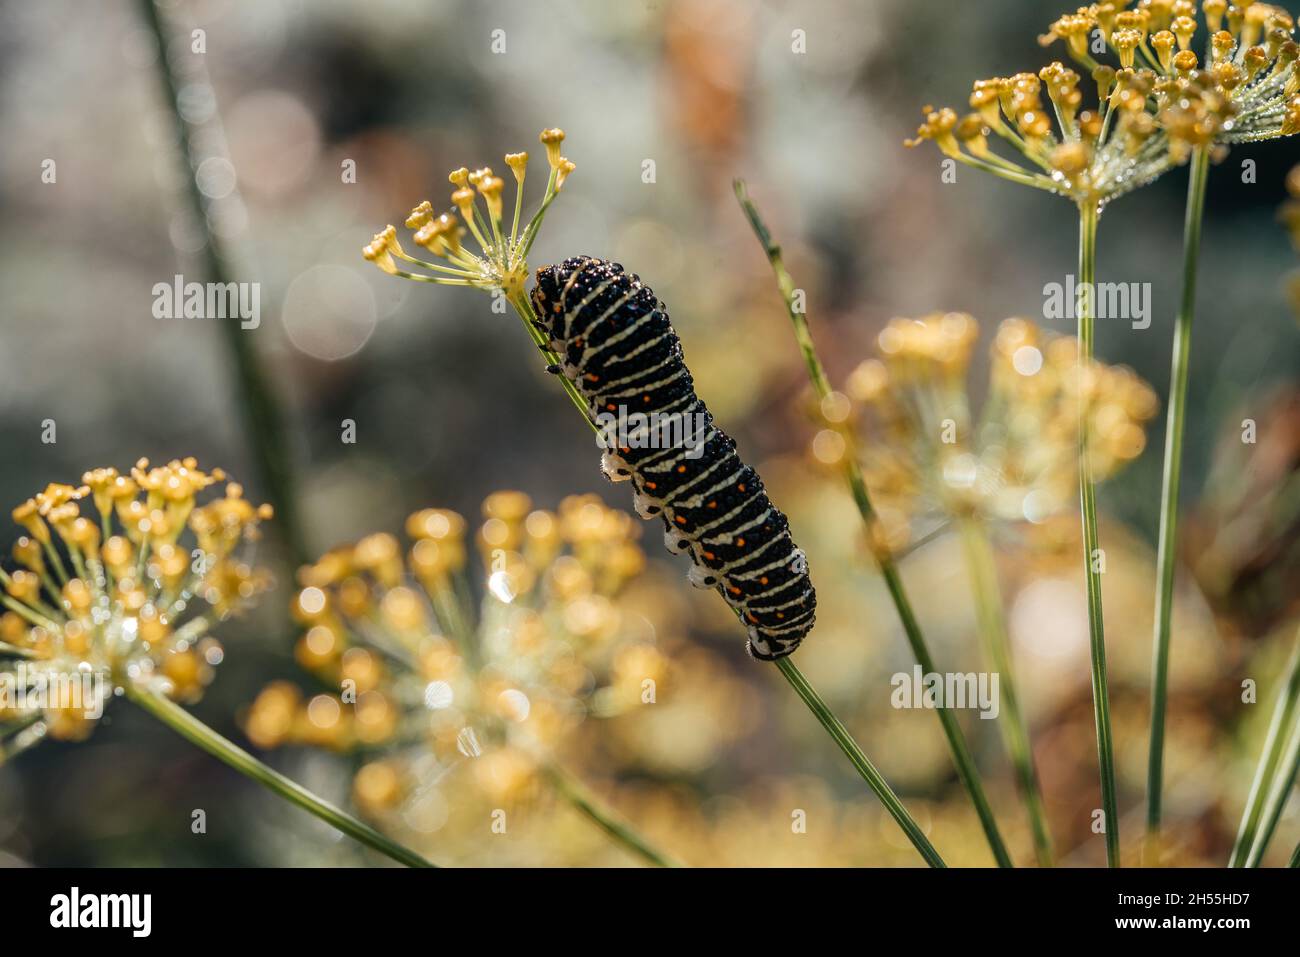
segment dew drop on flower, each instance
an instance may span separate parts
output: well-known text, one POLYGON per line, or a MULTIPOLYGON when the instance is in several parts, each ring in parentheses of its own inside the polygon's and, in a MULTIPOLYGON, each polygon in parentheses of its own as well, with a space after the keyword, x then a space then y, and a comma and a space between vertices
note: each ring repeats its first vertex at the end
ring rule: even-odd
POLYGON ((461 730, 457 737, 457 747, 460 753, 468 757, 479 757, 482 752, 476 734, 472 728, 467 726, 461 730))
POLYGON ((1031 345, 1024 345, 1017 349, 1012 356, 1012 363, 1017 372, 1024 376, 1030 376, 1039 372, 1043 364, 1043 356, 1040 350, 1031 345))
POLYGON ((969 453, 965 453, 956 456, 945 462, 943 469, 944 480, 948 485, 958 488, 969 488, 973 486, 977 477, 978 466, 975 457, 969 453))
POLYGON ((523 722, 529 717, 531 705, 528 697, 522 690, 512 688, 501 692, 499 700, 503 714, 516 722, 523 722))
POLYGON ((488 587, 490 591, 496 598, 504 603, 510 603, 516 598, 508 574, 504 571, 496 571, 491 574, 488 580, 488 587))
POLYGON ((1043 523, 1053 512, 1051 497, 1043 490, 1039 489, 1031 491, 1025 495, 1022 504, 1022 514, 1027 521, 1037 524, 1043 523))
POLYGON ((432 681, 424 688, 423 699, 425 707, 431 710, 436 710, 450 707, 454 700, 454 693, 452 687, 446 681, 432 681))
POLYGON ((312 724, 319 728, 330 728, 336 724, 340 716, 341 709, 337 700, 329 695, 322 694, 314 697, 310 702, 307 709, 307 715, 312 724))
POLYGON ((324 609, 326 598, 324 592, 319 588, 312 586, 302 590, 298 599, 301 610, 308 615, 318 614, 324 609))

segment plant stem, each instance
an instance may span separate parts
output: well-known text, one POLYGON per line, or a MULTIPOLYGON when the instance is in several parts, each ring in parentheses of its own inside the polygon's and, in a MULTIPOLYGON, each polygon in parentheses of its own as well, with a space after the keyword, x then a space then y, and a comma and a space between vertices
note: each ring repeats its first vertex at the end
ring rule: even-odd
POLYGON ((392 841, 374 829, 317 796, 312 792, 264 764, 228 740, 176 703, 156 693, 140 688, 129 680, 124 683, 129 699, 192 743, 286 800, 306 810, 343 833, 398 862, 409 867, 431 867, 435 866, 416 853, 392 841))
POLYGON ((1292 729, 1291 737, 1284 750, 1279 771, 1272 784, 1264 808, 1263 821, 1246 862, 1246 867, 1259 867, 1275 832, 1284 808, 1288 801, 1300 770, 1300 725, 1292 729))
MULTIPOLYGON (((773 270, 812 384, 819 398, 824 398, 833 391, 817 353, 805 315, 795 307, 793 280, 785 266, 780 248, 774 241, 754 203, 749 199, 745 182, 737 179, 734 184, 736 195, 773 270)), ((949 708, 937 708, 936 713, 948 742, 958 775, 971 798, 998 866, 1011 867, 1012 862, 999 831, 972 755, 954 713, 949 708)), ((925 673, 935 673, 934 663, 905 590, 894 559, 888 553, 876 552, 877 562, 915 658, 925 673)), ((845 454, 844 474, 868 536, 874 536, 876 523, 875 513, 860 466, 853 455, 845 454)))
MULTIPOLYGON (((549 364, 553 366, 561 364, 562 359, 547 346, 546 336, 534 325, 538 318, 529 298, 522 293, 513 297, 509 297, 509 301, 519 316, 533 341, 539 348, 549 364)), ((578 390, 576 385, 566 376, 561 374, 556 376, 560 381, 572 404, 578 409, 594 432, 600 435, 601 430, 592 417, 586 401, 578 390)))
POLYGON ((600 803, 581 781, 558 764, 551 762, 544 765, 544 772, 560 795, 611 837, 652 864, 661 867, 679 867, 678 863, 656 848, 630 825, 600 803))
POLYGON ((1192 158, 1185 215, 1183 282, 1181 305, 1175 321, 1166 427, 1159 530, 1152 665, 1151 713, 1149 742, 1147 831, 1150 838, 1157 837, 1161 826, 1164 740, 1169 658, 1176 564, 1177 517, 1190 356, 1191 328, 1194 314, 1201 231, 1208 177, 1209 151, 1202 147, 1196 150, 1192 158))
POLYGON ((1017 773, 1029 816, 1037 860, 1040 866, 1053 867, 1052 841, 1043 802, 1040 783, 1034 764, 1027 721, 1021 709, 1013 674, 1008 631, 993 552, 986 527, 975 518, 962 518, 957 523, 966 555, 986 661, 1000 675, 1001 711, 999 723, 1007 749, 1017 773))
MULTIPOLYGON (((268 382, 251 338, 239 321, 225 320, 218 323, 235 375, 235 394, 247 432, 252 438, 252 454, 276 515, 279 532, 295 565, 309 561, 297 510, 294 482, 280 404, 268 382)), ((230 284, 236 271, 220 237, 213 232, 209 219, 211 201, 202 193, 194 174, 204 157, 195 146, 192 126, 181 113, 178 97, 185 80, 177 74, 168 56, 171 35, 154 0, 140 0, 142 14, 158 45, 158 74, 163 85, 167 108, 171 113, 184 166, 187 198, 193 220, 202 233, 204 270, 209 282, 230 284)), ((232 192, 220 202, 238 202, 238 195, 232 192)), ((215 117, 207 125, 220 124, 215 117)))
POLYGON ((1107 859, 1109 867, 1120 867, 1117 800, 1109 704, 1100 571, 1096 563, 1099 556, 1096 503, 1089 449, 1089 403, 1083 381, 1093 360, 1097 221, 1099 213, 1095 204, 1086 202, 1079 206, 1080 218, 1078 284, 1086 292, 1077 304, 1078 318, 1078 373, 1080 380, 1078 427, 1079 479, 1090 639, 1091 677, 1107 859))
POLYGON ((1266 848, 1295 777, 1293 756, 1300 744, 1300 724, 1296 721, 1300 712, 1300 633, 1298 633, 1287 671, 1287 676, 1276 701, 1232 852, 1228 863, 1229 867, 1257 866, 1266 848))
POLYGON ((777 667, 827 732, 833 738, 921 855, 931 867, 940 868, 946 867, 944 861, 880 773, 869 760, 848 731, 820 697, 788 655, 776 661, 777 667))

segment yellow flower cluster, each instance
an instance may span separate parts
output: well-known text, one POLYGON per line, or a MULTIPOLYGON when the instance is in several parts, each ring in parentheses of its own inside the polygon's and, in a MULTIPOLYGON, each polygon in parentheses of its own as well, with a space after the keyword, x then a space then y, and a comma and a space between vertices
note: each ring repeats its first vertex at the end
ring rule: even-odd
POLYGON ((237 611, 268 586, 268 575, 241 557, 240 543, 257 538, 259 523, 271 517, 270 506, 256 507, 244 499, 240 485, 228 483, 222 496, 197 504, 205 490, 226 478, 220 469, 204 473, 192 457, 154 468, 143 458, 125 475, 110 467, 86 472, 81 486, 53 484, 13 510, 13 519, 27 531, 12 548, 19 569, 0 573, 4 611, 0 618, 0 689, 8 707, 0 705, 0 732, 9 735, 5 751, 32 744, 47 734, 63 740, 87 737, 109 695, 130 681, 178 700, 195 701, 223 656, 219 643, 207 634, 213 622, 237 611), (93 507, 88 518, 80 507, 88 499, 93 507))
POLYGON ((1300 131, 1300 62, 1292 17, 1281 8, 1261 2, 1232 7, 1224 0, 1203 0, 1209 35, 1201 58, 1192 48, 1197 34, 1196 5, 1192 0, 1143 0, 1130 10, 1127 0, 1091 4, 1059 18, 1041 39, 1044 45, 1063 40, 1072 59, 1088 72, 1096 97, 1096 107, 1086 105, 1080 74, 1056 61, 1038 72, 976 81, 969 102, 971 112, 961 117, 952 109, 923 108, 925 119, 910 147, 930 139, 950 158, 1011 180, 1064 195, 1079 204, 1102 205, 1157 178, 1167 170, 1186 161, 1193 149, 1288 136, 1300 131), (989 148, 989 135, 995 135, 1018 155, 1012 160, 989 148), (1093 55, 1108 49, 1118 60, 1119 68, 1099 62, 1093 55))
POLYGON ((1048 333, 1025 319, 1009 319, 1000 324, 992 344, 987 396, 977 417, 966 388, 971 356, 980 328, 969 314, 951 313, 891 321, 877 339, 879 356, 862 362, 850 375, 844 393, 832 393, 820 411, 830 427, 816 437, 812 451, 820 459, 834 465, 846 455, 858 455, 881 520, 882 547, 899 548, 913 537, 914 525, 975 514, 992 520, 1042 522, 1074 501, 1077 494, 1077 444, 1080 401, 1086 404, 1093 472, 1098 480, 1108 477, 1143 451, 1146 425, 1159 406, 1154 391, 1128 368, 1094 361, 1080 372, 1075 339, 1048 333))
POLYGON ((397 238, 396 228, 390 224, 363 248, 363 256, 387 273, 414 280, 487 289, 503 289, 510 298, 522 296, 528 277, 527 257, 546 212, 576 166, 559 152, 566 134, 560 129, 547 129, 538 137, 546 149, 550 172, 542 204, 521 231, 520 227, 524 184, 529 155, 525 152, 506 154, 504 160, 515 180, 516 192, 509 232, 505 230, 504 182, 489 166, 473 170, 461 168, 449 173, 452 209, 438 214, 427 200, 414 207, 404 224, 413 231, 413 241, 443 262, 427 262, 407 255, 397 238), (398 268, 395 258, 428 270, 433 275, 415 274, 398 268), (478 245, 479 253, 472 252, 463 242, 468 233, 478 245), (479 198, 487 213, 480 210, 479 198))
POLYGON ((427 509, 411 515, 405 527, 412 542, 406 552, 396 537, 381 532, 329 553, 302 571, 292 613, 305 629, 296 647, 296 660, 329 690, 306 697, 292 684, 280 681, 264 689, 246 714, 245 732, 261 748, 300 744, 359 752, 367 761, 354 779, 354 799, 367 814, 401 821, 410 801, 426 801, 446 773, 463 766, 482 795, 500 803, 530 794, 546 755, 588 715, 613 716, 640 702, 643 681, 658 674, 662 662, 651 636, 640 633, 612 600, 644 566, 636 522, 592 496, 566 497, 555 511, 537 509, 523 492, 503 491, 487 497, 474 541, 483 563, 480 612, 474 614, 466 571, 470 549, 466 520, 452 510, 427 509))

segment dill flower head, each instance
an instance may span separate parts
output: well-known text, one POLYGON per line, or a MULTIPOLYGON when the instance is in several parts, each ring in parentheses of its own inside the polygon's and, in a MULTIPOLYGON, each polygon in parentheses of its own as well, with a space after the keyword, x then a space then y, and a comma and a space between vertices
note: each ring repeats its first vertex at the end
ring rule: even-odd
POLYGON ((497 802, 531 794, 543 753, 558 746, 588 715, 613 716, 640 702, 643 680, 660 672, 661 658, 651 639, 612 600, 645 564, 635 521, 589 495, 565 498, 556 511, 535 509, 525 494, 504 490, 483 501, 483 520, 473 537, 459 513, 431 508, 412 514, 405 525, 411 544, 405 549, 396 537, 382 532, 330 552, 302 571, 292 613, 305 629, 295 649, 295 659, 327 689, 308 697, 285 681, 268 686, 251 706, 244 724, 250 739, 260 747, 303 744, 359 753, 366 761, 353 782, 355 803, 371 816, 401 815, 429 797, 446 773, 462 768, 481 796, 497 802), (469 584, 470 552, 476 548, 480 557, 481 602, 475 615, 469 584))
POLYGON ((914 525, 937 524, 948 517, 976 516, 994 521, 1040 523, 1075 502, 1079 403, 1084 401, 1092 440, 1089 449, 1095 478, 1104 480, 1141 453, 1145 444, 1145 423, 1157 412, 1155 392, 1128 368, 1094 361, 1080 370, 1075 339, 1051 334, 1022 318, 1001 322, 991 347, 987 396, 977 416, 966 388, 971 354, 979 333, 977 321, 963 313, 935 314, 916 319, 895 318, 878 336, 878 356, 862 362, 849 377, 844 393, 833 393, 821 411, 828 421, 842 423, 840 432, 827 430, 814 441, 814 454, 830 463, 847 454, 859 454, 870 493, 878 506, 884 545, 896 549, 911 539, 914 525), (842 442, 840 434, 862 432, 862 442, 842 442))
POLYGON ((197 701, 223 655, 220 645, 207 633, 215 621, 237 612, 269 585, 268 574, 245 561, 240 544, 257 538, 259 523, 271 516, 270 506, 252 506, 236 483, 225 484, 224 494, 199 504, 203 492, 226 479, 222 470, 201 471, 192 457, 154 468, 143 458, 125 475, 110 467, 86 472, 80 486, 53 484, 13 510, 13 519, 27 531, 12 547, 18 569, 0 572, 5 612, 0 618, 0 734, 13 734, 0 754, 35 742, 46 734, 59 739, 86 738, 112 692, 129 681, 181 701, 197 701))
POLYGON ((1059 18, 1040 40, 1045 46, 1061 39, 1082 73, 1055 61, 1038 72, 975 81, 969 103, 972 112, 960 117, 953 109, 924 107, 925 120, 909 147, 930 139, 950 158, 1017 182, 1041 188, 1099 208, 1187 160, 1193 150, 1285 136, 1300 132, 1300 76, 1293 18, 1283 9, 1262 2, 1230 7, 1225 0, 1205 0, 1203 6, 1209 33, 1200 55, 1193 49, 1197 32, 1196 5, 1190 0, 1143 0, 1130 10, 1126 0, 1088 5, 1059 18), (1092 53, 1094 40, 1101 40, 1117 65, 1099 62, 1092 53), (989 135, 996 135, 1012 152, 1011 159, 990 148, 989 135))
POLYGON ((550 172, 542 202, 529 221, 520 229, 525 176, 529 157, 526 152, 505 154, 504 160, 515 182, 515 196, 508 234, 505 223, 504 180, 487 166, 471 171, 465 167, 450 172, 451 208, 438 214, 427 199, 414 208, 405 221, 415 244, 424 248, 442 262, 430 262, 408 256, 398 240, 396 228, 390 224, 363 248, 363 256, 387 273, 412 280, 475 287, 486 290, 501 289, 513 300, 523 294, 528 276, 527 257, 547 210, 576 166, 559 152, 565 135, 561 129, 547 129, 538 137, 546 150, 550 172), (397 259, 420 267, 430 274, 416 274, 398 268, 397 259), (464 243, 470 237, 477 252, 464 243))

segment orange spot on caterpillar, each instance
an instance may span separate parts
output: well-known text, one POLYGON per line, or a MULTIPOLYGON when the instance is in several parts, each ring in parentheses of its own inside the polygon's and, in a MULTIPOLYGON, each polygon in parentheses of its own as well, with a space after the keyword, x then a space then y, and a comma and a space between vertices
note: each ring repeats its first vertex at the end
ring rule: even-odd
POLYGON ((738 485, 738 491, 742 492, 742 493, 746 491, 746 486, 743 482, 738 485))
POLYGON ((592 382, 596 382, 600 381, 600 376, 596 374, 592 373, 588 373, 585 377, 587 381, 592 382))
POLYGON ((716 559, 716 554, 711 551, 707 551, 703 553, 705 559, 712 560, 716 559))
POLYGON ((777 615, 778 619, 784 619, 786 615, 782 612, 777 612, 777 615))
POLYGON ((757 618, 753 614, 752 612, 747 612, 745 618, 752 623, 757 624, 758 622, 757 618))
POLYGON ((736 541, 737 547, 741 548, 745 547, 745 539, 742 537, 736 541))
POLYGON ((646 483, 646 487, 652 490, 657 489, 657 483, 648 481, 646 483))
POLYGON ((762 576, 760 579, 760 584, 765 586, 769 584, 769 580, 768 576, 762 576))
POLYGON ((708 502, 707 507, 711 509, 716 509, 717 505, 716 500, 708 502))
POLYGON ((675 520, 679 525, 686 525, 686 519, 682 516, 677 516, 675 520))
POLYGON ((680 465, 676 468, 678 473, 684 473, 688 470, 685 465, 680 465))
POLYGON ((612 412, 616 410, 616 406, 611 403, 607 403, 606 409, 612 412))
POLYGON ((651 400, 651 397, 648 393, 643 396, 643 402, 648 404, 651 400))
POLYGON ((736 586, 729 586, 728 591, 735 595, 741 594, 741 589, 736 586))

